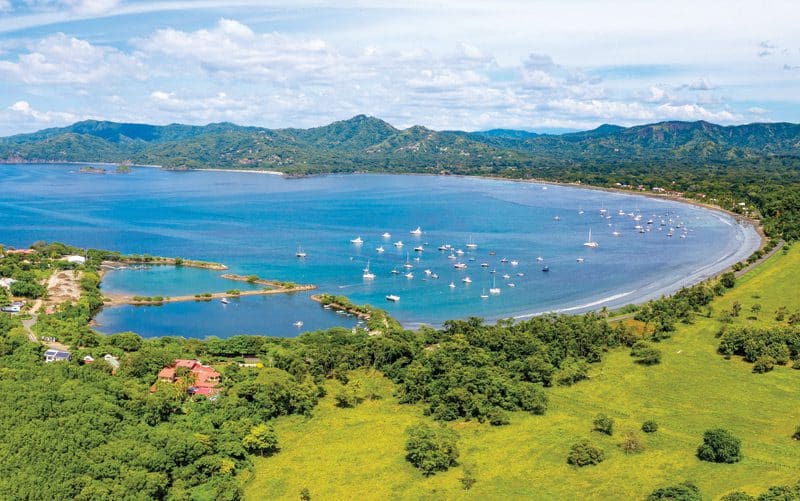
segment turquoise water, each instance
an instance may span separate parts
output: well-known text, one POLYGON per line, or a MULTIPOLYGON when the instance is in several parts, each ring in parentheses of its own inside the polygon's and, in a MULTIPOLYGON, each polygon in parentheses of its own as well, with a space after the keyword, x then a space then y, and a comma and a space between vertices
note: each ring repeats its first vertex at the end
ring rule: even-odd
MULTIPOLYGON (((381 306, 405 324, 435 323, 476 314, 490 319, 556 310, 575 311, 660 296, 751 254, 758 242, 754 231, 722 214, 671 201, 570 187, 454 177, 375 175, 331 176, 291 179, 261 174, 226 172, 172 172, 138 167, 129 175, 85 175, 68 165, 0 165, 3 186, 0 205, 6 223, 0 231, 0 242, 24 248, 35 240, 62 241, 75 245, 224 262, 231 272, 319 285, 320 291, 348 295, 353 301, 381 306), (435 250, 444 243, 466 252, 456 260, 447 259, 449 253, 435 250), (408 256, 414 279, 390 273, 404 264, 408 256), (629 213, 642 214, 641 225, 652 230, 639 234, 629 213), (481 294, 496 285, 502 292, 482 300, 481 294), (585 248, 590 228, 599 248, 585 248), (362 273, 368 263, 375 280, 363 280, 362 273), (294 257, 299 246, 308 254, 304 260, 294 257), (454 260, 468 265, 464 271, 453 269, 454 260), (387 293, 400 296, 399 302, 386 302, 387 293), (439 275, 438 281, 425 275, 425 268, 439 275), (419 225, 424 232, 418 237, 409 233, 419 225), (358 236, 365 241, 360 247, 349 242, 358 236), (400 239, 406 244, 400 250, 392 244, 400 239), (476 250, 468 250, 467 242, 478 244, 476 250), (473 281, 468 286, 461 281, 467 275, 473 281), (519 264, 500 263, 502 257, 519 264), (675 236, 665 236, 671 226, 675 236)), ((217 304, 185 303, 146 308, 110 308, 97 317, 104 332, 135 330, 147 335, 230 335, 243 332, 290 336, 298 331, 290 324, 303 319, 306 329, 352 324, 352 320, 330 313, 301 295, 241 298, 240 314, 230 315, 217 304)), ((175 289, 189 293, 240 288, 203 269, 174 275, 164 270, 111 273, 104 289, 165 296, 175 289)))

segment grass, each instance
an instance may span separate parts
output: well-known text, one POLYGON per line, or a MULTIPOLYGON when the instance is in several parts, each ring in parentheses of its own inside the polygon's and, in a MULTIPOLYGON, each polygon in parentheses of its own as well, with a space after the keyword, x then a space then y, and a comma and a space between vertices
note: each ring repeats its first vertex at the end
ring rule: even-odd
MULTIPOLYGON (((680 326, 672 338, 657 345, 663 352, 662 364, 646 368, 634 364, 627 350, 615 350, 593 369, 591 380, 571 387, 549 389, 550 408, 544 417, 514 412, 510 426, 494 427, 474 422, 449 423, 460 434, 461 466, 426 479, 404 460, 404 428, 425 418, 419 406, 401 405, 392 397, 393 385, 376 373, 358 373, 356 377, 384 398, 365 402, 352 409, 336 408, 333 397, 339 385, 333 381, 312 418, 292 416, 274 422, 282 450, 273 457, 256 459, 253 474, 244 482, 247 499, 297 499, 302 488, 307 487, 314 499, 458 498, 489 499, 527 498, 544 499, 641 499, 654 489, 687 480, 697 483, 706 498, 714 499, 737 488, 756 495, 771 485, 793 483, 800 479, 800 444, 790 438, 800 419, 800 373, 784 366, 762 375, 751 373, 751 365, 735 358, 728 361, 716 353, 719 320, 699 317, 693 325, 680 326), (742 439, 744 460, 731 466, 700 462, 694 455, 706 428, 725 427, 742 439), (578 469, 565 464, 570 444, 586 436, 606 451, 606 460, 599 465, 578 469), (645 443, 645 452, 626 456, 618 446, 626 431, 636 431, 645 443), (593 417, 601 412, 615 418, 615 434, 610 437, 591 431, 593 417), (469 466, 478 482, 466 492, 458 480, 469 466), (644 435, 639 428, 646 419, 658 421, 659 432, 644 435)), ((799 311, 800 249, 794 248, 786 256, 779 253, 738 281, 737 286, 713 305, 717 315, 737 300, 744 306, 736 324, 775 325, 774 310, 785 305, 790 312, 799 311), (764 307, 757 320, 747 320, 750 306, 757 301, 764 307)))

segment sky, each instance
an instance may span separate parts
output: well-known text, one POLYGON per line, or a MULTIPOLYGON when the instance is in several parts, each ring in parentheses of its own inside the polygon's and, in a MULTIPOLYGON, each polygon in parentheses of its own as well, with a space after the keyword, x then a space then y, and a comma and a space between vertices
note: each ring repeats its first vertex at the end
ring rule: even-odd
POLYGON ((703 120, 723 124, 779 121, 800 122, 800 3, 796 0, 535 0, 321 1, 113 0, 0 0, 0 135, 4 136, 91 119, 156 124, 230 122, 274 128, 317 126, 363 114, 375 116, 401 128, 419 124, 435 129, 479 130, 505 128, 550 132, 590 129, 606 123, 628 126, 665 120, 703 120))

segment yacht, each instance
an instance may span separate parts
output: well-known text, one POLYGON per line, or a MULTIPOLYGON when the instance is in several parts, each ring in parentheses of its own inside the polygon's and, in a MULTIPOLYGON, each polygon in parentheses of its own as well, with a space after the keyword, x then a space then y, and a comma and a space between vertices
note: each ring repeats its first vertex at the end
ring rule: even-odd
POLYGON ((583 215, 585 212, 581 207, 578 212, 579 215, 583 215))
POLYGON ((414 277, 413 272, 409 271, 403 276, 408 279, 413 279, 414 277))
POLYGON ((451 281, 450 285, 449 283, 449 288, 454 288, 457 286, 454 284, 455 283, 451 281))
POLYGON ((510 275, 508 274, 503 274, 502 278, 505 279, 509 279, 510 277, 510 275))
POLYGON ((220 299, 220 302, 223 304, 229 304, 229 300, 226 298, 224 297, 220 299))
POLYGON ((621 234, 618 230, 614 230, 612 233, 613 236, 617 237, 621 236, 621 234))
POLYGON ((376 252, 381 253, 383 253, 385 250, 383 246, 380 246, 376 248, 376 252))
POLYGON ((586 247, 592 248, 596 248, 600 245, 595 241, 592 240, 592 236, 591 229, 590 227, 588 241, 583 244, 586 247))
POLYGON ((419 226, 414 230, 410 231, 410 234, 417 236, 419 236, 423 233, 420 227, 419 226))
POLYGON ((297 320, 299 321, 294 322, 293 325, 294 326, 298 328, 304 327, 302 326, 304 325, 303 321, 297 320))
POLYGON ((385 232, 382 234, 382 238, 387 239, 391 238, 391 234, 389 232, 385 232))
POLYGON ((439 251, 444 251, 449 250, 450 246, 445 244, 441 245, 438 248, 439 251))
POLYGON ((560 216, 555 216, 553 219, 556 221, 560 221, 561 220, 560 216))
POLYGON ((363 244, 363 241, 360 236, 353 239, 352 239, 349 241, 353 244, 358 245, 363 244))
POLYGON ((398 241, 393 244, 393 245, 398 248, 402 248, 404 245, 402 241, 398 241))
POLYGON ((543 261, 543 257, 539 256, 536 259, 537 262, 541 262, 543 261))
POLYGON ((399 275, 401 272, 395 268, 390 272, 394 275, 399 275))
POLYGON ((548 272, 550 271, 549 266, 545 265, 542 269, 541 271, 544 272, 548 272))
POLYGON ((454 263, 453 267, 457 269, 465 269, 467 268, 467 264, 458 262, 460 263, 454 263))
POLYGON ((510 262, 511 266, 516 266, 520 263, 518 261, 514 260, 513 260, 510 262))
POLYGON ((456 255, 451 253, 447 258, 453 260, 457 258, 457 256, 456 255))
POLYGON ((423 246, 417 246, 416 248, 415 246, 413 250, 416 252, 423 252, 424 249, 423 246))
POLYGON ((425 269, 424 272, 427 276, 431 276, 432 275, 432 271, 429 269, 425 269))
POLYGON ((479 265, 483 268, 488 268, 489 264, 487 262, 483 262, 479 265))
POLYGON ((469 278, 471 277, 464 277, 462 280, 463 283, 467 283, 468 284, 472 282, 473 281, 469 278))
POLYGON ((524 273, 520 272, 516 274, 519 277, 523 277, 524 275, 524 273))
POLYGON ((464 251, 460 249, 458 249, 457 251, 456 249, 456 254, 459 255, 463 255, 464 253, 464 251))
POLYGON ((439 275, 435 273, 433 273, 429 276, 433 279, 438 279, 439 277, 439 275))
POLYGON ((584 258, 580 257, 579 256, 576 260, 577 263, 582 263, 584 262, 584 258))
POLYGON ((473 250, 477 248, 477 244, 472 241, 472 237, 470 237, 470 241, 466 244, 466 247, 471 250, 473 250))
POLYGON ((387 301, 396 302, 400 300, 400 297, 396 295, 392 294, 390 294, 386 296, 386 299, 387 301))
POLYGON ((407 257, 406 262, 403 266, 404 268, 409 269, 413 268, 413 266, 409 261, 409 255, 407 252, 407 257))

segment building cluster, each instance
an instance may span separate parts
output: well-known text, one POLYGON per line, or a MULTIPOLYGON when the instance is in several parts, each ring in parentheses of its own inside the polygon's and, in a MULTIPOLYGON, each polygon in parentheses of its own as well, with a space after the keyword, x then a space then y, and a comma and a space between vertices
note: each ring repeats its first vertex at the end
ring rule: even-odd
MULTIPOLYGON (((180 359, 176 359, 173 364, 162 369, 158 375, 158 382, 173 384, 180 382, 183 377, 190 377, 190 385, 186 390, 191 395, 202 395, 209 397, 216 395, 219 391, 218 386, 220 382, 221 374, 210 366, 204 365, 199 360, 180 359), (185 374, 185 376, 179 375, 179 372, 185 374)), ((158 387, 154 384, 151 388, 151 392, 155 392, 158 387)))

